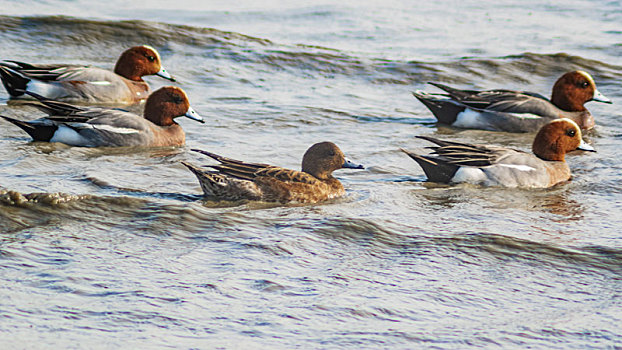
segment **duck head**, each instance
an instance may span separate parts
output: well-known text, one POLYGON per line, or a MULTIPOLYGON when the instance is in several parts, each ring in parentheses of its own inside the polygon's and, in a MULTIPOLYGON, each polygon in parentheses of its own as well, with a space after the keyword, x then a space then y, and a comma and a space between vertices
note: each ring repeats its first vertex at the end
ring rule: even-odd
POLYGON ((579 149, 580 150, 595 152, 594 148, 583 141, 581 131, 578 125, 574 121, 565 118, 554 120, 543 126, 537 134, 534 140, 532 148, 534 154, 543 160, 554 161, 564 161, 566 153, 579 149))
POLYGON ((185 92, 180 88, 172 86, 165 86, 153 92, 147 99, 145 104, 144 117, 159 126, 169 126, 175 124, 174 119, 178 117, 185 116, 191 119, 204 123, 204 119, 191 107, 189 101, 185 92))
POLYGON ((596 87, 594 80, 588 72, 580 71, 574 71, 566 73, 556 81, 553 87, 551 102, 561 109, 567 111, 577 112, 586 110, 584 104, 590 101, 596 101, 606 103, 612 103, 612 101, 599 92, 596 87))
POLYGON ((161 63, 161 59, 159 54, 153 47, 146 45, 132 47, 122 53, 117 62, 115 67, 114 72, 128 79, 135 81, 142 81, 142 76, 149 75, 157 75, 174 82, 175 80, 164 68, 161 63))
POLYGON ((365 168, 362 165, 353 163, 345 158, 343 153, 338 146, 331 142, 321 142, 313 145, 307 150, 303 157, 302 164, 302 171, 312 175, 321 180, 325 180, 332 177, 332 172, 338 169, 344 168, 361 169, 365 168))

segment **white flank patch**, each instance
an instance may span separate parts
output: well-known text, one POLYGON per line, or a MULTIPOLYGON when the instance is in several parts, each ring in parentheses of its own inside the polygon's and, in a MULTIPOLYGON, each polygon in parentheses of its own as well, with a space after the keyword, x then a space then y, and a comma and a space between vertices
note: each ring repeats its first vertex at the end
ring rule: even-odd
POLYGON ((536 171, 536 169, 530 166, 525 165, 509 164, 497 164, 497 166, 499 166, 516 169, 520 171, 524 171, 528 172, 532 171, 536 171))
POLYGON ((35 80, 32 80, 26 84, 26 90, 37 94, 45 97, 53 99, 64 94, 64 90, 61 86, 51 83, 47 83, 35 80))
POLYGON ((458 114, 456 120, 452 125, 457 127, 468 128, 478 127, 478 126, 482 125, 480 112, 475 111, 468 108, 467 107, 464 111, 458 114))
POLYGON ((464 182, 477 184, 486 181, 487 177, 485 173, 480 169, 475 167, 459 167, 451 181, 456 183, 460 183, 464 182))
POLYGON ((50 142, 58 142, 76 146, 84 146, 89 144, 88 140, 82 136, 77 132, 75 130, 63 125, 59 125, 58 129, 50 140, 50 142))

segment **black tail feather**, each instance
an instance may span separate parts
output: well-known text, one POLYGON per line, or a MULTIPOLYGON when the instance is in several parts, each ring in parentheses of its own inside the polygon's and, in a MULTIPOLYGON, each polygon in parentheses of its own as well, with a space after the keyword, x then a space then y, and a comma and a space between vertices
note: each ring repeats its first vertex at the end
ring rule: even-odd
POLYGON ((47 114, 52 116, 53 115, 67 116, 84 110, 84 108, 80 107, 67 103, 54 100, 48 98, 30 91, 24 91, 22 92, 33 97, 38 100, 37 102, 29 103, 28 104, 38 108, 47 114))
MULTIPOLYGON (((12 68, 13 67, 19 70, 26 69, 36 69, 38 68, 34 65, 27 63, 19 61, 13 60, 4 60, 4 62, 9 62, 13 64, 12 68)), ((2 65, 6 66, 10 68, 11 66, 6 64, 0 63, 0 67, 2 65)))
POLYGON ((9 94, 13 97, 18 97, 23 95, 27 85, 31 80, 10 69, 0 65, 0 78, 4 86, 9 94))
POLYGON ((465 110, 465 107, 445 98, 438 98, 430 94, 422 94, 417 92, 413 92, 413 95, 429 109, 440 123, 450 125, 456 121, 457 115, 465 110))
POLYGON ((423 156, 409 152, 409 151, 403 149, 401 150, 414 160, 421 166, 429 181, 441 183, 450 183, 457 171, 459 166, 445 162, 435 157, 423 156))
POLYGON ((36 124, 26 122, 16 119, 0 115, 4 119, 19 127, 26 132, 36 141, 49 142, 58 128, 58 127, 54 125, 50 125, 36 124))

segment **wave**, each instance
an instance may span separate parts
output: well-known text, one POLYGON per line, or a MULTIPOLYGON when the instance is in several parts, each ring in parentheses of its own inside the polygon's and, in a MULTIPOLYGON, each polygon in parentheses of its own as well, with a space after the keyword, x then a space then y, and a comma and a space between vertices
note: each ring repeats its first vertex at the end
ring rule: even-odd
POLYGON ((492 259, 505 263, 508 259, 526 261, 531 264, 546 264, 556 268, 573 267, 591 268, 607 270, 619 274, 622 270, 622 250, 616 248, 596 246, 578 247, 562 247, 499 234, 481 233, 461 233, 443 236, 421 232, 420 228, 414 227, 410 228, 410 232, 404 232, 405 228, 402 224, 395 227, 385 227, 366 219, 336 218, 314 220, 312 223, 306 222, 302 226, 321 236, 341 241, 353 242, 362 246, 375 248, 375 255, 383 254, 393 255, 397 253, 401 255, 408 254, 420 256, 439 255, 469 260, 464 263, 471 263, 475 260, 492 259))
POLYGON ((6 36, 10 40, 34 47, 45 45, 76 46, 96 52, 112 47, 126 47, 142 43, 153 45, 163 52, 181 52, 198 55, 206 59, 230 60, 240 64, 258 65, 279 71, 288 70, 296 74, 311 74, 330 78, 337 74, 368 79, 377 84, 409 84, 439 80, 468 85, 476 77, 485 79, 492 76, 496 82, 510 81, 527 82, 535 76, 550 78, 572 69, 586 70, 593 74, 597 81, 608 81, 612 84, 622 78, 622 67, 563 53, 541 54, 527 53, 491 58, 465 57, 457 60, 434 62, 390 60, 372 57, 358 57, 336 49, 309 45, 282 45, 267 39, 214 29, 137 20, 127 21, 105 21, 84 19, 62 16, 22 17, 0 16, 0 36, 6 36))
MULTIPOLYGON (((88 221, 90 225, 131 227, 138 232, 146 228, 153 234, 174 232, 179 237, 194 238, 211 232, 210 237, 216 232, 228 232, 232 228, 243 226, 258 233, 285 225, 311 232, 318 237, 361 245, 372 251, 374 255, 435 255, 467 259, 471 261, 483 259, 503 261, 520 260, 535 264, 546 264, 556 268, 586 268, 607 270, 616 273, 622 272, 622 250, 616 248, 596 246, 578 247, 562 247, 499 234, 481 233, 460 233, 440 236, 436 234, 423 232, 420 228, 401 225, 379 224, 367 219, 345 217, 286 220, 259 219, 253 211, 253 203, 240 212, 240 207, 231 207, 201 203, 197 196, 194 203, 180 202, 178 198, 170 202, 162 201, 162 194, 141 193, 116 197, 110 196, 74 195, 59 193, 33 193, 25 194, 0 188, 0 229, 4 232, 15 232, 38 226, 53 225, 60 221, 88 221), (157 203, 144 198, 148 194, 159 198, 157 203)), ((263 245, 259 249, 274 249, 263 245)), ((259 209, 266 209, 259 204, 259 209)))

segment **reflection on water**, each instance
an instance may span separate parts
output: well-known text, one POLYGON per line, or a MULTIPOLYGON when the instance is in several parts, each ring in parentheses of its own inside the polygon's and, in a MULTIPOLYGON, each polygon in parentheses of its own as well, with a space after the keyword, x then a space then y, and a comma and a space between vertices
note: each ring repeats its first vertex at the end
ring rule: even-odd
POLYGON ((425 182, 420 189, 410 191, 417 199, 439 209, 451 209, 456 206, 471 202, 481 202, 483 206, 495 209, 510 209, 551 213, 559 217, 550 219, 558 222, 578 220, 582 220, 585 209, 581 203, 574 199, 566 185, 562 184, 551 189, 543 189, 527 190, 521 189, 483 188, 469 184, 449 185, 425 182))
MULTIPOLYGON (((4 58, 46 63, 61 62, 112 67, 120 51, 134 44, 152 44, 161 52, 163 62, 189 96, 194 109, 208 118, 204 126, 181 120, 188 146, 175 148, 82 148, 34 142, 13 126, 0 120, 0 309, 6 322, 0 322, 5 348, 22 348, 30 341, 56 348, 122 347, 139 348, 153 344, 183 348, 424 348, 500 348, 611 347, 621 340, 619 304, 621 253, 619 239, 621 222, 618 152, 622 142, 617 105, 587 104, 598 126, 587 136, 599 153, 569 155, 573 180, 545 191, 441 185, 425 182, 425 175, 399 148, 417 151, 426 146, 415 135, 431 135, 460 142, 496 144, 528 151, 534 136, 441 127, 410 92, 430 88, 426 81, 437 81, 465 88, 512 88, 548 94, 555 79, 566 70, 583 69, 593 74, 600 91, 614 100, 622 100, 622 72, 615 26, 621 22, 614 3, 584 6, 579 2, 562 4, 466 2, 458 6, 430 2, 411 5, 401 1, 299 4, 268 1, 250 11, 242 4, 193 3, 192 8, 163 3, 138 4, 130 16, 150 21, 126 21, 126 6, 114 1, 101 5, 51 0, 45 3, 7 4, 1 7, 19 16, 0 16, 0 42, 4 58), (200 148, 229 156, 299 169, 301 156, 310 144, 327 140, 335 142, 352 158, 366 165, 366 170, 335 174, 348 190, 344 198, 315 205, 283 205, 254 202, 214 202, 202 197, 196 178, 179 162, 205 161, 188 149, 200 148), (31 13, 58 13, 76 7, 82 17, 19 17, 31 13), (599 37, 599 45, 585 45, 599 37)), ((0 114, 22 119, 35 119, 43 114, 0 93, 0 114)), ((166 82, 147 78, 154 90, 166 82)), ((142 104, 130 109, 141 114, 142 104)))

